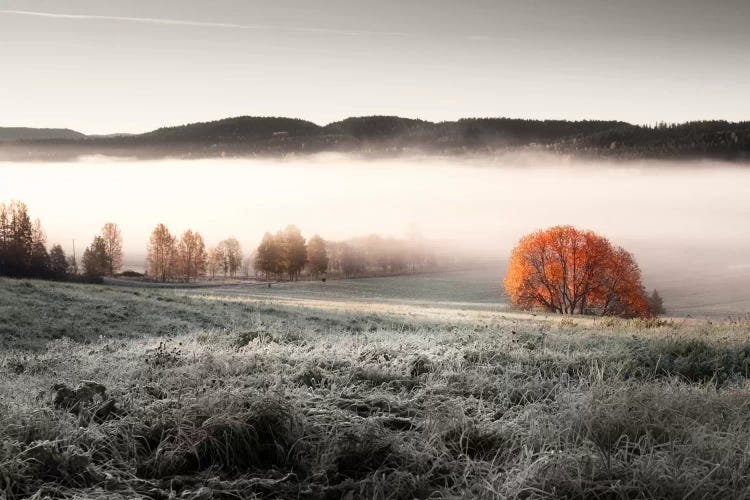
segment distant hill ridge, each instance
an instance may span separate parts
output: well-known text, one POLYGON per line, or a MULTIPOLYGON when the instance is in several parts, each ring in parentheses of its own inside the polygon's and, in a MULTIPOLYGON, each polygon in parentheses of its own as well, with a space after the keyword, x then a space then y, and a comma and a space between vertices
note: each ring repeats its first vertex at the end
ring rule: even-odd
POLYGON ((305 120, 279 117, 262 117, 242 116, 207 122, 201 122, 172 127, 161 128, 135 137, 181 140, 230 140, 273 138, 275 134, 284 133, 286 137, 347 136, 359 141, 378 141, 399 139, 431 141, 450 138, 459 134, 461 139, 474 140, 503 137, 514 143, 523 142, 529 139, 546 140, 568 136, 572 134, 598 132, 629 125, 625 122, 607 121, 532 120, 504 118, 467 118, 454 121, 435 122, 394 116, 375 115, 375 116, 352 117, 323 126, 305 120))
POLYGON ((478 153, 521 148, 533 148, 561 154, 635 158, 706 157, 745 160, 750 159, 750 122, 704 121, 643 126, 620 121, 585 120, 579 121, 500 118, 466 118, 453 121, 434 122, 395 116, 374 116, 352 117, 322 126, 306 120, 282 117, 239 116, 220 120, 160 128, 143 134, 114 134, 107 136, 89 136, 67 129, 0 128, 0 156, 55 157, 60 155, 105 154, 151 157, 273 156, 331 151, 368 153, 389 155, 412 152, 442 154, 478 153))
POLYGON ((50 128, 7 127, 0 127, 0 141, 14 141, 37 140, 72 140, 86 138, 85 134, 70 129, 50 128))

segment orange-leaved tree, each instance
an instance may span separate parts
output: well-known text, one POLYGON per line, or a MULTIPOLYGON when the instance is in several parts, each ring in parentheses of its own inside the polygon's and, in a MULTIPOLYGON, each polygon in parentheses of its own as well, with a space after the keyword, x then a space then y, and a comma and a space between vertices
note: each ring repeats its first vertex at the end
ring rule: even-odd
POLYGON ((595 314, 631 317, 647 317, 651 315, 646 294, 641 282, 640 269, 630 253, 620 247, 615 247, 605 238, 591 231, 582 231, 570 226, 557 226, 524 236, 513 250, 504 286, 514 306, 524 309, 540 308, 563 314, 595 314))

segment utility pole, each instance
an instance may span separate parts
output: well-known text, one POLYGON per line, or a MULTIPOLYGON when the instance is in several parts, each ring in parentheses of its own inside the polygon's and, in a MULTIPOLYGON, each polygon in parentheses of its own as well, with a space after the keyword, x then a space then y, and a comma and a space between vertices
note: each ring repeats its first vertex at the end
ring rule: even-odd
POLYGON ((76 256, 75 243, 75 238, 72 239, 73 245, 73 260, 74 274, 78 275, 78 269, 76 256))

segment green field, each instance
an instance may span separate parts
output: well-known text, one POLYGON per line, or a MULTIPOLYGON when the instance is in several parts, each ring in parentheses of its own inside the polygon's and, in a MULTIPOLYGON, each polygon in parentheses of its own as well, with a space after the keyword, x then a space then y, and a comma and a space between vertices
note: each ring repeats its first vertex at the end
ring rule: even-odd
POLYGON ((740 498, 750 496, 750 389, 750 321, 629 320, 522 315, 486 298, 500 293, 493 276, 452 274, 254 287, 167 290, 66 284, 0 279, 0 498, 377 498, 740 498))
POLYGON ((502 288, 502 272, 493 267, 488 269, 406 275, 399 276, 318 281, 307 281, 274 283, 269 289, 266 284, 216 288, 212 293, 233 296, 247 296, 274 299, 306 299, 366 302, 370 301, 418 305, 446 305, 481 308, 508 308, 502 288))
MULTIPOLYGON (((265 284, 222 287, 212 290, 213 294, 274 299, 332 300, 350 302, 400 303, 423 307, 436 305, 466 309, 508 310, 509 305, 501 284, 505 273, 505 264, 498 264, 484 269, 389 277, 340 280, 277 283, 268 289, 265 284)), ((750 319, 750 269, 713 269, 697 269, 689 273, 663 270, 652 271, 651 281, 663 296, 669 317, 688 317, 718 320, 743 318, 750 319)))

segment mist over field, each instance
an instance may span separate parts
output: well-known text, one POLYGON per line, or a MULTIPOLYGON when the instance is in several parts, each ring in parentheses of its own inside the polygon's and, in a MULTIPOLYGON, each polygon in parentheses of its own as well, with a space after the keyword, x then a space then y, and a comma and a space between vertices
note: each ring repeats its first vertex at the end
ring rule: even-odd
POLYGON ((315 234, 336 240, 375 233, 400 237, 421 236, 435 247, 491 263, 500 275, 509 252, 523 234, 557 224, 568 224, 597 231, 634 253, 642 268, 646 287, 667 289, 667 293, 693 294, 696 308, 708 302, 731 302, 750 295, 750 234, 745 227, 750 215, 750 170, 740 166, 715 162, 681 164, 665 162, 584 162, 528 156, 463 159, 413 158, 371 160, 340 155, 321 155, 295 159, 163 161, 130 161, 96 157, 73 163, 0 164, 0 199, 20 199, 28 204, 33 217, 41 218, 50 243, 61 243, 69 253, 75 237, 79 253, 107 220, 117 222, 123 231, 125 268, 141 268, 150 231, 160 221, 177 233, 189 228, 200 230, 209 246, 229 236, 236 236, 248 252, 256 247, 263 233, 295 223, 307 238, 315 234), (711 300, 699 294, 710 289, 711 300))

